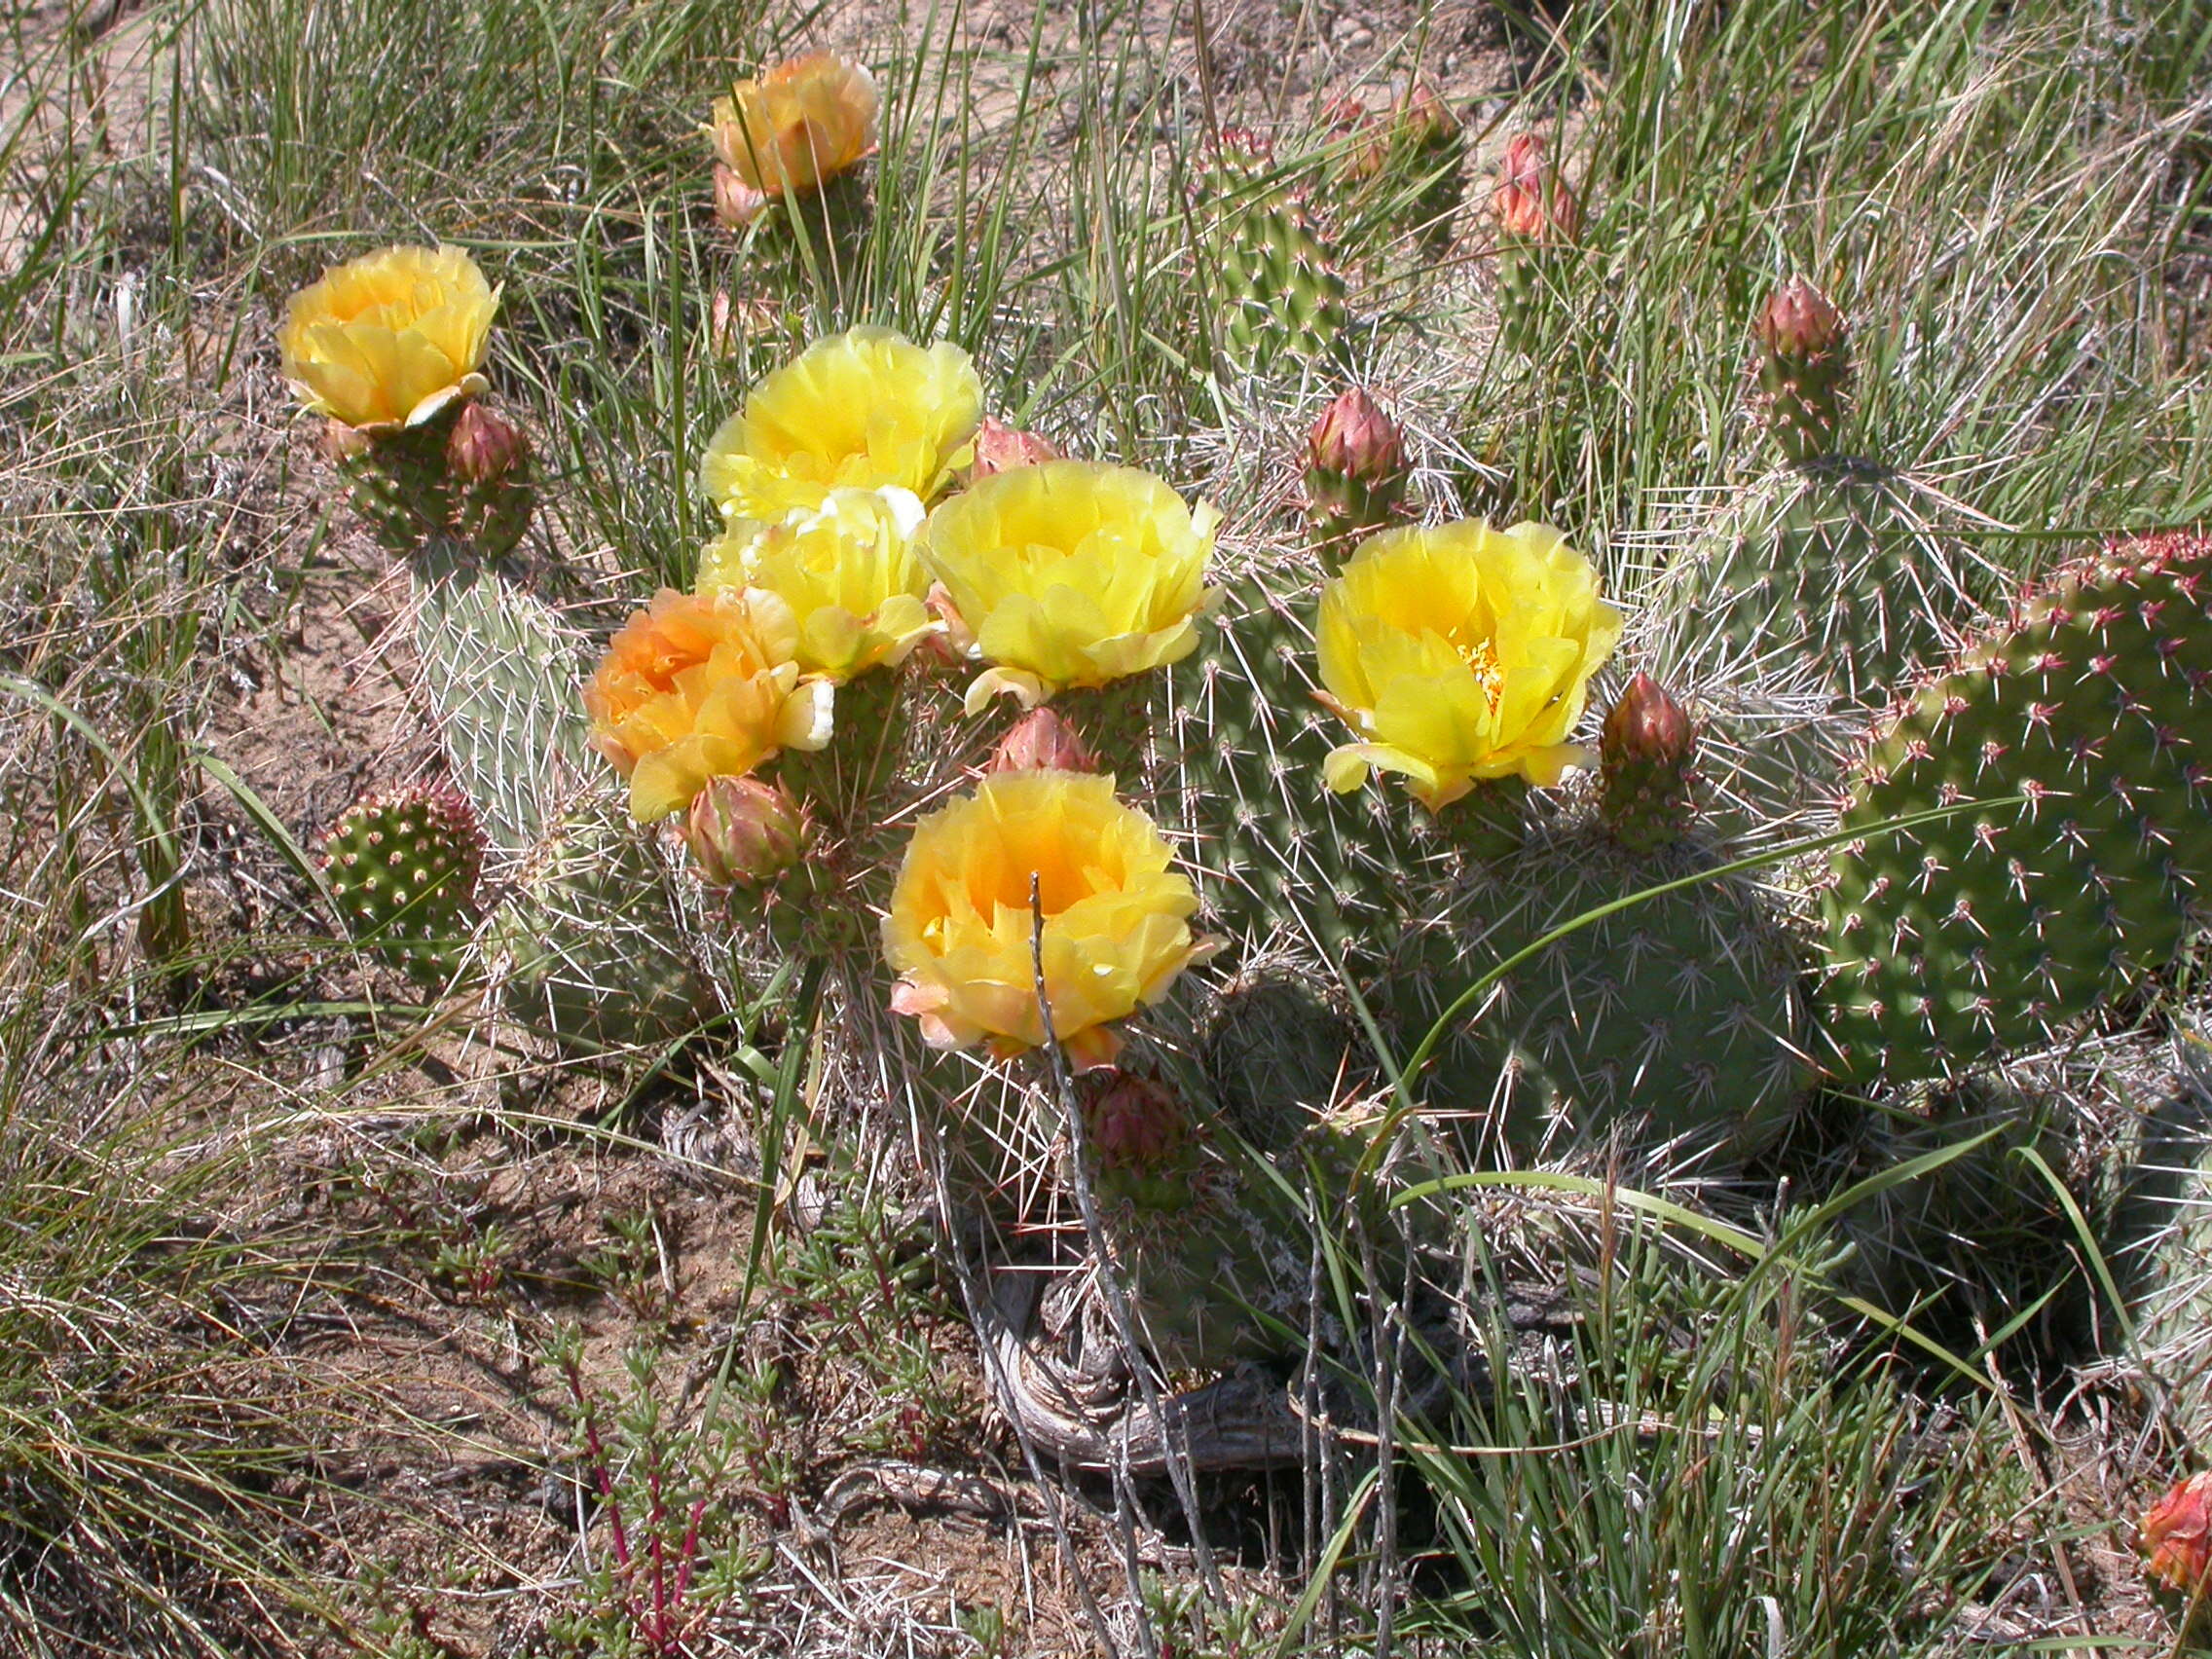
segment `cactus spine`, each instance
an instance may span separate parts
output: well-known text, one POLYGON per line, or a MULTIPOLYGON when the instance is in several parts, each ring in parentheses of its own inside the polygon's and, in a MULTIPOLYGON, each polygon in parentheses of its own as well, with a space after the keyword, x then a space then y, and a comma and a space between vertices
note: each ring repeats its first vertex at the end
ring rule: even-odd
POLYGON ((1949 1075, 1995 1052, 2039 1048, 2167 968, 2201 922, 2212 877, 2212 758, 2200 738, 2212 701, 2212 538, 2174 534, 2117 546, 2066 568, 2029 593, 2012 615, 1907 697, 1884 720, 1849 778, 1842 824, 1869 833, 1835 856, 1824 906, 1828 954, 1827 1021, 1842 1075, 1857 1082, 1949 1075), (1977 797, 2001 802, 1908 834, 1877 833, 1892 818, 1977 797))

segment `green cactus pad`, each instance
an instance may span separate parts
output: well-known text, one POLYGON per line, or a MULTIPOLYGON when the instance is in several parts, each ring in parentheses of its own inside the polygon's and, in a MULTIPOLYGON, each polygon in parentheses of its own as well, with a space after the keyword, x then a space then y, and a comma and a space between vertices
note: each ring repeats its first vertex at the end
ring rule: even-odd
POLYGON ((1960 651, 1949 668, 1907 697, 1882 723, 1849 780, 1842 824, 1869 833, 1835 856, 1824 905, 1829 973, 1824 1003, 1841 1075, 1857 1082, 1945 1077, 2005 1051, 2039 1049, 2162 973, 2201 925, 2212 887, 2212 754, 2203 738, 2212 709, 2212 538, 2175 534, 2120 545, 2065 569, 2025 597, 2009 622, 1960 651), (1954 802, 2021 796, 2027 803, 1991 806, 1912 833, 1874 833, 1891 820, 1954 802))
POLYGON ((1309 205, 1295 171, 1277 165, 1265 141, 1242 129, 1225 131, 1213 157, 1194 182, 1194 213, 1199 239, 1219 281, 1223 351, 1234 368, 1263 371, 1286 353, 1314 360, 1345 355, 1350 324, 1345 280, 1325 225, 1309 205))
POLYGON ((380 949, 411 967, 442 974, 457 941, 466 939, 478 918, 476 900, 485 841, 473 810, 450 788, 416 784, 371 795, 350 806, 324 837, 322 867, 357 942, 380 949))
MULTIPOLYGON (((1810 1077, 1795 952, 1760 888, 1742 875, 1716 877, 1628 906, 1568 934, 1509 973, 1441 1044, 1431 1073, 1417 1082, 1432 1109, 1496 1117, 1508 1141, 1529 1148, 1626 1131, 1641 1146, 1746 1154, 1778 1133, 1810 1077)), ((1594 826, 1536 826, 1519 851, 1469 866, 1455 884, 1425 898, 1424 920, 1410 927, 1376 993, 1408 1051, 1476 977, 1553 929, 1604 904, 1722 864, 1721 851, 1691 838, 1645 858, 1631 856, 1594 826)))
POLYGON ((2003 575, 1947 528, 1953 517, 1940 498, 1904 475, 1870 462, 1833 459, 1788 470, 1731 499, 1667 571, 1654 598, 1674 636, 1661 654, 1688 684, 1757 676, 1815 677, 1832 692, 1851 700, 1879 699, 1916 665, 1928 659, 1998 593, 2003 575))

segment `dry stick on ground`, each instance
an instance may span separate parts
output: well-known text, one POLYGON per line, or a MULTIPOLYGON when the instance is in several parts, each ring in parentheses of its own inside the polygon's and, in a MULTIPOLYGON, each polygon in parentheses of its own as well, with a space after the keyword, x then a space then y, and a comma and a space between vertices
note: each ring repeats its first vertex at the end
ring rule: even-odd
MULTIPOLYGON (((1166 1470, 1191 1528, 1195 1557, 1205 1590, 1217 1605, 1227 1606, 1226 1594, 1204 1536, 1180 1407, 1166 1401, 1147 1369, 1133 1315, 1113 1264, 1089 1181, 1088 1136, 1064 1052, 1056 1037, 1043 963, 1043 919, 1040 878, 1032 871, 1029 898, 1032 920, 1032 968, 1046 1055, 1070 1140, 1076 1197, 1097 1271, 1097 1278, 1133 1379, 1146 1408, 1161 1425, 1166 1470)), ((1118 1501, 1128 1481, 1125 1439, 1116 1475, 1118 1501)), ((1149 1624, 1142 1619, 1140 1587, 1134 1580, 1133 1560, 1131 1592, 1139 1598, 1140 1625, 1148 1649, 1156 1645, 1149 1624)))

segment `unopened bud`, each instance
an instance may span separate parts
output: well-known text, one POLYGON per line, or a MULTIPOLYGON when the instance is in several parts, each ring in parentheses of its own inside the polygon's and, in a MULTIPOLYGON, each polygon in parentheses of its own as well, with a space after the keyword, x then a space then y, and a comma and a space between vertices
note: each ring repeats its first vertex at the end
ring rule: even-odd
POLYGON ((520 428, 479 401, 472 400, 461 410, 447 443, 447 461, 452 476, 470 485, 492 484, 507 478, 528 462, 531 445, 520 428))
POLYGON ((714 167, 713 181, 715 217, 724 229, 740 231, 751 225, 769 204, 769 196, 748 184, 728 166, 719 163, 714 167))
POLYGON ((1181 1146, 1190 1129, 1189 1113, 1171 1090, 1158 1080, 1114 1067, 1088 1075, 1080 1084, 1085 1126, 1100 1168, 1107 1170, 1143 1170, 1157 1166, 1181 1146))
POLYGON ((803 810, 780 785, 769 785, 752 777, 714 777, 690 804, 682 833, 700 878, 711 887, 761 886, 797 863, 806 845, 808 828, 803 810))
POLYGON ((1396 135, 1416 150, 1423 150, 1442 145, 1457 138, 1462 126, 1434 85, 1424 79, 1417 79, 1408 90, 1395 114, 1396 135))
POLYGON ((1601 813, 1615 838, 1635 852, 1648 852, 1680 838, 1693 813, 1695 740, 1693 724, 1681 706, 1649 674, 1637 674, 1604 720, 1601 734, 1601 813))
POLYGON ((1798 276, 1778 287, 1753 322, 1754 337, 1767 351, 1781 357, 1811 359, 1825 355, 1842 344, 1848 332, 1844 317, 1818 287, 1798 276))
POLYGON ((1325 410, 1308 436, 1305 471, 1309 507, 1324 538, 1333 540, 1382 528, 1396 511, 1407 479, 1403 432, 1369 391, 1355 386, 1345 390, 1325 410))
POLYGON ((1493 203, 1501 231, 1520 241, 1572 243, 1578 240, 1581 227, 1579 201, 1548 162, 1541 139, 1530 133, 1522 133, 1508 143, 1493 203))
POLYGON ((999 742, 984 769, 986 773, 1038 770, 1088 772, 1096 770, 1096 761, 1074 727, 1049 707, 1039 707, 1022 716, 999 742))
POLYGON ((1844 392, 1851 376, 1848 323, 1823 291, 1801 277, 1793 277, 1775 291, 1752 322, 1752 334, 1761 350, 1755 371, 1770 429, 1790 461, 1805 462, 1830 453, 1841 425, 1844 392))
POLYGON ((973 440, 974 460, 965 476, 969 483, 1021 466, 1032 465, 1060 458, 1059 452, 1049 440, 1034 432, 1015 428, 993 417, 985 416, 973 440))
POLYGON ((2147 1574, 2182 1596, 2212 1601, 2212 1471, 2197 1473, 2178 1483, 2146 1513, 2141 1521, 2139 1536, 2147 1574))

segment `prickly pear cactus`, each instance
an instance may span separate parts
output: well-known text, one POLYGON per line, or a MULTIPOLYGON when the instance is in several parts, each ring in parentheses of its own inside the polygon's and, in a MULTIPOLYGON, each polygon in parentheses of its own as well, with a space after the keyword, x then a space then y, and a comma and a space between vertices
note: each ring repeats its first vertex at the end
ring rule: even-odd
POLYGON ((1221 1139, 1168 1084, 1136 1073, 1111 1070, 1085 1078, 1080 1098, 1094 1164, 1093 1187, 1109 1252, 1129 1295, 1139 1337, 1164 1373, 1204 1373, 1298 1351, 1304 1347, 1313 1243, 1309 1200, 1319 1204, 1348 1250, 1352 1226, 1373 1229, 1386 1248, 1395 1243, 1380 1198, 1388 1185, 1365 1188, 1366 1203, 1347 1198, 1347 1181, 1378 1130, 1375 1114, 1347 1107, 1311 1118, 1271 1159, 1272 1174, 1245 1149, 1221 1139))
MULTIPOLYGON (((1566 936, 1504 977, 1490 999, 1464 1014, 1419 1085, 1431 1108, 1493 1116, 1507 1139, 1522 1146, 1554 1146, 1623 1130, 1643 1147, 1749 1154, 1781 1130, 1811 1075, 1795 951, 1760 888, 1744 876, 1717 877, 1628 906, 1566 936)), ((1425 894, 1377 992, 1408 1051, 1478 977, 1552 929, 1600 906, 1725 862, 1720 850, 1693 836, 1646 857, 1628 854, 1604 830, 1571 819, 1558 826, 1531 825, 1526 844, 1502 858, 1473 863, 1443 890, 1425 894)))
POLYGON ((477 896, 485 841, 473 810, 451 789, 416 784, 367 796, 347 810, 323 838, 323 863, 326 878, 357 940, 425 974, 442 975, 479 918, 477 896))
POLYGON ((438 733, 456 783, 479 809, 492 846, 509 857, 527 852, 547 831, 587 772, 588 739, 577 691, 582 671, 572 636, 550 606, 527 590, 508 570, 461 543, 440 537, 426 544, 413 565, 418 680, 436 717, 438 733))
POLYGON ((571 634, 555 611, 498 564, 452 541, 435 540, 415 561, 418 676, 433 711, 452 774, 482 817, 490 846, 517 875, 493 930, 504 967, 500 984, 510 1015, 566 1041, 601 1048, 669 1041, 718 1012, 719 1003, 692 954, 674 876, 593 780, 579 697, 580 668, 571 634))
POLYGON ((1651 853, 1683 839, 1695 819, 1695 733, 1687 713, 1647 674, 1636 675, 1603 723, 1600 751, 1601 773, 1600 815, 1614 839, 1633 854, 1651 853))
POLYGON ((1385 935, 1406 871, 1425 858, 1405 802, 1372 790, 1333 796, 1322 784, 1322 760, 1342 737, 1313 696, 1310 590, 1282 591, 1272 574, 1253 572, 1230 585, 1211 639, 1190 680, 1172 687, 1157 723, 1162 761, 1157 776, 1171 791, 1155 814, 1180 830, 1199 877, 1207 930, 1238 940, 1247 961, 1279 941, 1326 956, 1358 956, 1385 935))
POLYGON ((1325 225, 1309 204, 1304 191, 1278 165, 1268 142, 1247 129, 1225 130, 1212 157, 1194 181, 1194 209, 1199 240, 1219 279, 1223 350, 1234 368, 1262 371, 1286 354, 1313 360, 1343 355, 1348 345, 1349 316, 1345 280, 1325 225))
POLYGON ((1813 678, 1833 694, 1854 702, 1877 699, 1984 609, 2007 578, 1962 536, 1956 513, 1908 476, 1868 461, 1834 458, 1779 473, 1746 490, 1692 527, 1684 548, 1659 579, 1650 604, 1670 624, 1657 649, 1660 659, 1688 684, 1775 677, 1813 678))
POLYGON ((587 797, 536 848, 494 925, 503 963, 501 997, 511 1018, 584 1051, 657 1046, 691 1033, 723 1010, 714 983, 690 952, 681 898, 668 868, 618 807, 603 797, 587 797))
POLYGON ((504 418, 473 399, 456 403, 424 424, 372 433, 333 425, 328 450, 347 481, 350 502, 379 539, 394 551, 406 556, 440 538, 458 538, 485 558, 502 557, 514 549, 527 530, 535 504, 527 438, 504 418))
POLYGON ((1840 1074, 1857 1082, 1942 1077, 2008 1051, 2034 1050, 2131 994, 2170 964, 2202 922, 2212 884, 2212 758, 2203 736, 2212 707, 2212 537, 2175 534, 2119 545, 2064 569, 2026 596, 2009 621, 1965 648, 1885 719, 1848 780, 1842 824, 1868 833, 1835 855, 1824 907, 1829 976, 1823 1005, 1840 1074), (2024 795, 1908 833, 1879 833, 1890 820, 1955 802, 2024 795))

